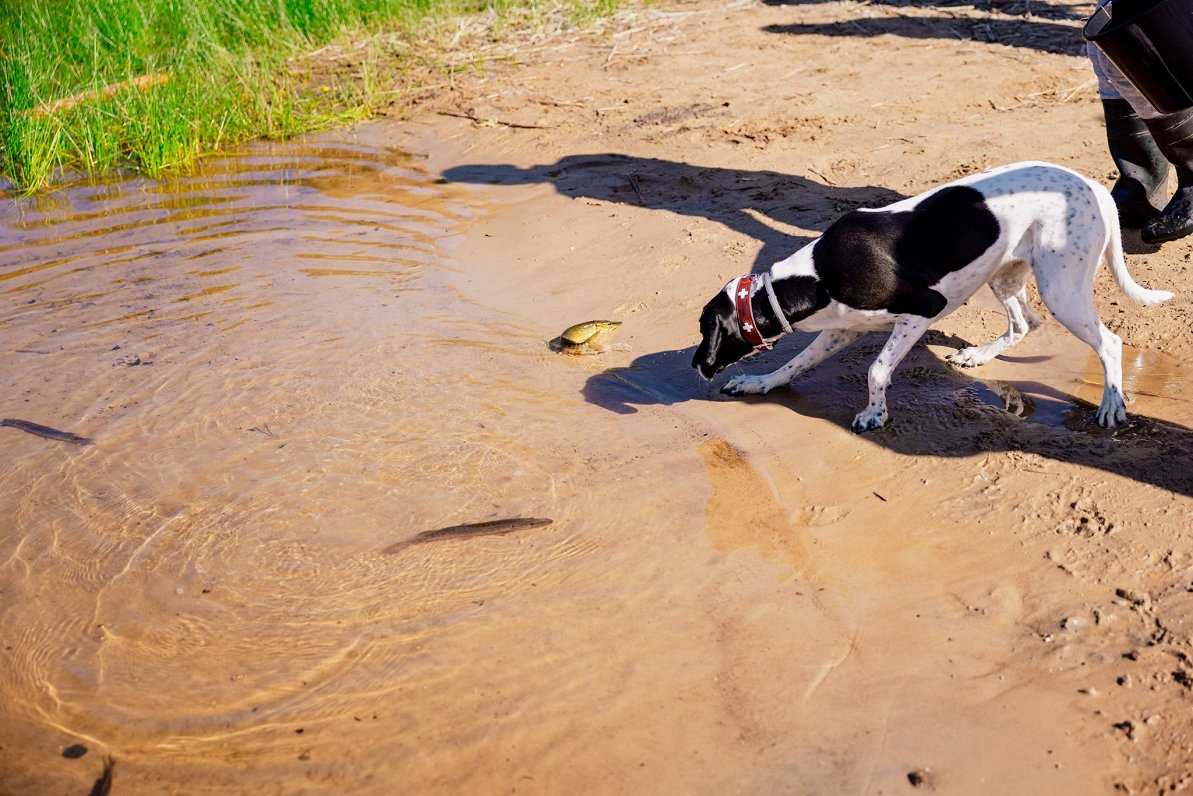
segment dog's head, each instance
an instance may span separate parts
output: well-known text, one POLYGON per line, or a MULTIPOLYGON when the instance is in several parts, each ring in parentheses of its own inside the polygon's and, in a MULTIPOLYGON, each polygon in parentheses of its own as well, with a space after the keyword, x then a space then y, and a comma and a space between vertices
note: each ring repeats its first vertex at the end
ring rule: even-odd
POLYGON ((756 350, 754 346, 743 339, 731 293, 736 280, 727 285, 720 293, 704 306, 700 319, 702 339, 695 352, 691 366, 698 368, 704 379, 709 379, 729 365, 735 363, 756 350))

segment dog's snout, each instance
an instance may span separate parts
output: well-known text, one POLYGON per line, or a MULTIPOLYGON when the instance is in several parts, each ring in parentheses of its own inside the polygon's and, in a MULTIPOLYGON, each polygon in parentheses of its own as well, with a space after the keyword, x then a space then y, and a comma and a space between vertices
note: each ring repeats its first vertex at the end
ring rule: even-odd
POLYGON ((711 351, 711 347, 706 340, 702 340, 694 353, 691 366, 697 369, 701 376, 707 380, 711 379, 720 370, 711 351))

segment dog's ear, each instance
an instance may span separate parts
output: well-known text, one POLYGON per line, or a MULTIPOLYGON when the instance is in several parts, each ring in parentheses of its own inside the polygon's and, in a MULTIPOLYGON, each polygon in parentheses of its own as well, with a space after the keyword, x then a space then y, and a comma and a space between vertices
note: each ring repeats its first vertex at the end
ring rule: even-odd
POLYGON ((733 304, 727 291, 723 291, 705 305, 700 320, 702 339, 693 356, 692 366, 698 368, 703 378, 710 379, 727 366, 741 359, 753 351, 754 347, 742 339, 733 304))
POLYGON ((724 332, 724 325, 715 308, 716 299, 705 305, 701 315, 700 324, 702 339, 695 351, 692 362, 692 367, 697 368, 705 379, 711 379, 717 372, 716 362, 724 332))

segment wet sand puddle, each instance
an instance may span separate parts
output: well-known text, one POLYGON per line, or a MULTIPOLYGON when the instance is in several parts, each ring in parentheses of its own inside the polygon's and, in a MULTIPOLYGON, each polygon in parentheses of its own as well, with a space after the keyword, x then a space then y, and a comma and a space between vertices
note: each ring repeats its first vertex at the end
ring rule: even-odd
MULTIPOLYGON (((957 409, 978 406, 1002 411, 1030 425, 1102 433, 1091 423, 1103 392, 1103 369, 1094 352, 1052 321, 1010 351, 978 369, 950 367, 945 358, 963 344, 935 330, 903 361, 893 380, 891 394, 905 400, 908 408, 897 413, 938 412, 946 424, 958 421, 957 409)), ((1159 352, 1124 347, 1122 354, 1123 387, 1127 397, 1129 424, 1152 417, 1185 418, 1190 415, 1186 387, 1193 379, 1193 371, 1178 360, 1159 352)), ((842 356, 822 364, 796 384, 793 405, 819 415, 831 406, 861 408, 865 403, 865 370, 880 348, 885 336, 876 333, 869 335, 842 356)), ((788 358, 798 345, 783 353, 769 354, 766 363, 751 363, 748 372, 765 372, 788 358)))
MULTIPOLYGON (((811 375, 803 388, 762 401, 719 401, 692 378, 685 350, 633 367, 634 352, 574 358, 551 353, 546 342, 567 324, 522 298, 523 283, 456 257, 456 237, 485 212, 488 193, 440 184, 417 160, 370 140, 362 136, 255 149, 213 160, 193 179, 68 188, 45 201, 10 203, 0 234, 0 365, 6 392, 0 413, 93 437, 94 446, 69 445, 0 427, 7 462, 0 483, 0 638, 5 639, 0 670, 0 792, 84 792, 102 772, 102 753, 117 757, 114 793, 466 792, 779 792, 795 780, 858 792, 906 785, 908 772, 937 758, 963 757, 990 730, 1018 739, 952 781, 974 785, 991 770, 1023 770, 1004 785, 1029 788, 1051 761, 1023 761, 1026 751, 1052 743, 1038 713, 1017 711, 1023 700, 1061 709, 1038 675, 1019 571, 998 547, 970 549, 961 522, 916 523, 922 506, 941 499, 915 444, 887 451, 842 429, 864 398, 864 353, 811 375), (517 517, 552 520, 422 537, 431 529, 517 517), (74 743, 92 751, 76 761, 61 756, 74 743), (1030 666, 1007 673, 1016 655, 1030 666)), ((1075 343, 1052 362, 1008 362, 954 378, 922 347, 892 395, 928 389, 901 417, 925 416, 928 429, 961 424, 956 408, 1001 404, 1002 378, 1028 397, 1043 428, 1068 422, 1067 383, 1079 398, 1096 400, 1101 378, 1075 343)), ((1127 386, 1148 401, 1175 401, 1186 375, 1150 359, 1127 386)))
MULTIPOLYGON (((1022 347, 971 373, 973 377, 970 393, 983 403, 1002 409, 1028 422, 1048 426, 1062 426, 1077 430, 1086 427, 1102 396, 1103 370, 1095 354, 1060 329, 1046 328, 1037 340, 1029 338, 1022 347)), ((1152 351, 1124 347, 1122 357, 1123 385, 1128 401, 1129 416, 1181 416, 1189 414, 1186 387, 1193 376, 1193 371, 1171 357, 1152 351)))

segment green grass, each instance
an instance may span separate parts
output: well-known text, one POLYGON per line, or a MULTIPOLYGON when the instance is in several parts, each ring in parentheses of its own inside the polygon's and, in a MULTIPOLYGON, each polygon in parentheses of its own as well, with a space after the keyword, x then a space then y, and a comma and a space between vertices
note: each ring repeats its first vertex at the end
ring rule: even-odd
MULTIPOLYGON (((325 45, 380 33, 414 42, 426 19, 487 11, 501 14, 544 6, 543 0, 155 0, 0 0, 0 174, 23 192, 37 191, 72 173, 97 177, 116 169, 130 169, 152 175, 186 169, 202 154, 237 141, 260 137, 284 138, 369 117, 401 76, 412 48, 372 46, 349 65, 327 70, 303 55, 325 45), (153 75, 166 75, 166 81, 143 90, 128 85, 106 97, 101 90, 153 75), (82 97, 70 108, 47 109, 53 102, 82 97)), ((567 0, 570 19, 581 22, 610 13, 619 0, 567 0)))

